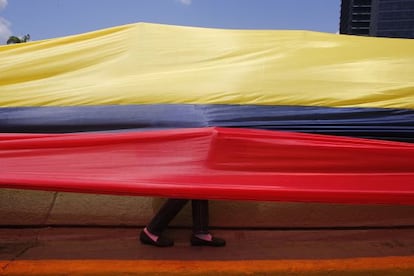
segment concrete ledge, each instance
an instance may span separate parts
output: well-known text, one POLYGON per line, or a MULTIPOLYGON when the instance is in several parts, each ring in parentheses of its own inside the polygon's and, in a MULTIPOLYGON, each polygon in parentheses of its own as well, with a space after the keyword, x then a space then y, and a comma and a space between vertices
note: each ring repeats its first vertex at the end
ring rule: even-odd
POLYGON ((1 216, 0 225, 42 225, 46 223, 48 214, 53 206, 53 204, 56 193, 52 192, 34 191, 24 190, 0 189, 0 218, 1 216))
MULTIPOLYGON (((141 226, 145 225, 162 204, 164 199, 157 198, 68 193, 5 189, 0 189, 0 225, 84 225, 97 226, 101 225, 120 226, 141 226)), ((217 227, 238 227, 242 228, 255 227, 263 228, 284 227, 326 227, 357 226, 381 226, 414 225, 414 206, 363 205, 301 203, 294 203, 242 201, 210 201, 210 225, 217 227)), ((177 226, 191 226, 191 209, 189 204, 177 217, 171 224, 177 226)))

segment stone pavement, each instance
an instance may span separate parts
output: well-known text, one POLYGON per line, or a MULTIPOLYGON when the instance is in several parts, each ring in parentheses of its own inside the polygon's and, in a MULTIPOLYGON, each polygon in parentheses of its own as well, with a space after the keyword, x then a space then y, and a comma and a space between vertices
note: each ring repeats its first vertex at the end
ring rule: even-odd
POLYGON ((191 211, 188 205, 172 223, 172 227, 167 234, 175 238, 176 244, 173 248, 157 248, 141 245, 137 240, 138 233, 164 202, 159 198, 118 196, 0 189, 0 275, 213 275, 378 275, 414 275, 414 206, 325 204, 311 203, 224 201, 210 201, 210 222, 213 227, 213 232, 227 240, 228 244, 225 248, 198 248, 189 246, 191 211))
POLYGON ((213 274, 226 275, 408 275, 414 275, 414 226, 405 227, 370 227, 314 228, 236 229, 213 229, 213 233, 226 239, 228 244, 223 248, 191 247, 188 240, 190 233, 189 228, 175 228, 168 230, 167 235, 175 239, 176 245, 171 248, 157 248, 139 244, 136 238, 141 228, 127 227, 57 227, 23 228, 0 228, 0 275, 209 275, 213 274))

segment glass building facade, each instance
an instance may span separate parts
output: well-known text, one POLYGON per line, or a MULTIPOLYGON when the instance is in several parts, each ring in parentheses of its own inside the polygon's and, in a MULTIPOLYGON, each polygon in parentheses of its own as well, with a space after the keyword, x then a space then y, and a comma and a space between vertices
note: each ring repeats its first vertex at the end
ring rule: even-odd
POLYGON ((407 38, 414 38, 414 0, 342 0, 341 7, 340 33, 345 34, 386 37, 407 38))

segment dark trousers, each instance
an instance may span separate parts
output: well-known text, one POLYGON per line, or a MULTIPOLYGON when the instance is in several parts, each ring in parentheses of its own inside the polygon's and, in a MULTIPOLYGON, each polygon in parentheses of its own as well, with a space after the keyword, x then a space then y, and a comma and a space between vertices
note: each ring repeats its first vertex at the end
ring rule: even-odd
MULTIPOLYGON (((156 235, 160 235, 164 231, 175 216, 179 213, 189 200, 187 199, 168 199, 164 205, 160 209, 147 226, 147 229, 152 233, 156 235)), ((208 200, 192 200, 192 212, 193 228, 193 232, 199 234, 204 233, 208 233, 208 200)))

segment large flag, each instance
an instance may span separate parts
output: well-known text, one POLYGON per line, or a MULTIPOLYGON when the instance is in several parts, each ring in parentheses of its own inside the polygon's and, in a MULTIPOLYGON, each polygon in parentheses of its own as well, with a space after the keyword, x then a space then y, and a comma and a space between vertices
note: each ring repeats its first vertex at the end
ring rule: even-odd
POLYGON ((304 31, 230 30, 194 28, 138 23, 74 36, 0 47, 0 157, 0 186, 87 192, 199 198, 414 204, 414 132, 414 40, 347 36, 304 31))

